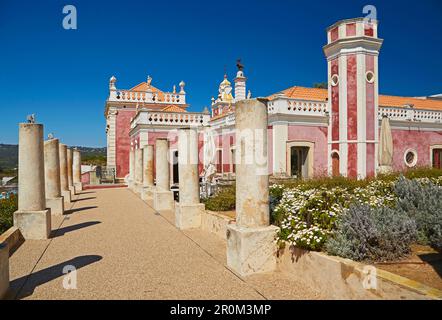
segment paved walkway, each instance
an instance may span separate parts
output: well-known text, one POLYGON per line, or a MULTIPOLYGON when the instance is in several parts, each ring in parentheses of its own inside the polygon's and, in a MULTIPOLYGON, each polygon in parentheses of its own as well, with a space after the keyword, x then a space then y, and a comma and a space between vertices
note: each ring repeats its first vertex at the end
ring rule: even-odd
POLYGON ((53 217, 53 238, 45 241, 27 241, 10 257, 11 289, 11 298, 20 299, 195 299, 317 299, 321 296, 311 289, 294 282, 279 272, 249 277, 245 280, 238 277, 225 267, 225 242, 216 236, 200 230, 181 232, 173 224, 173 215, 170 211, 160 215, 128 189, 87 190, 77 197, 68 215, 61 217, 53 217), (74 265, 77 269, 77 290, 66 290, 63 286, 63 268, 67 265, 74 265))

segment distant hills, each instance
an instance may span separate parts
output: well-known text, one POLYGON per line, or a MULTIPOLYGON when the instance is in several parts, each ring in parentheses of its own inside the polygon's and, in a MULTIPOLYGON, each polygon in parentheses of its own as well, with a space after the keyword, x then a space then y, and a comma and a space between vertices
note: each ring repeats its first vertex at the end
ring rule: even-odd
MULTIPOLYGON (((18 145, 0 144, 0 171, 8 171, 18 167, 18 145)), ((78 146, 73 146, 70 148, 77 148, 82 154, 82 162, 89 162, 93 164, 105 165, 106 161, 107 148, 94 148, 78 146)))

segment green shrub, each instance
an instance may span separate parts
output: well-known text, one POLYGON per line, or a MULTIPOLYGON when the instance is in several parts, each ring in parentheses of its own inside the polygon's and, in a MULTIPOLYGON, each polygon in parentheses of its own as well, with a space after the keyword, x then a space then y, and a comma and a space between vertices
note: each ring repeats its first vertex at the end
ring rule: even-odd
POLYGON ((207 198, 201 200, 205 205, 207 210, 216 211, 228 211, 235 210, 236 206, 236 190, 234 186, 224 187, 220 188, 218 192, 214 196, 207 198))
POLYGON ((405 256, 410 253, 410 245, 416 240, 417 234, 416 224, 414 220, 409 217, 406 212, 398 208, 381 207, 375 208, 365 205, 355 205, 342 214, 337 224, 337 229, 333 236, 326 243, 325 248, 328 253, 357 261, 382 261, 395 260, 405 256))
POLYGON ((1 234, 13 226, 13 213, 17 210, 18 206, 17 198, 16 196, 12 196, 9 198, 0 200, 0 234, 1 234))
POLYGON ((442 251, 442 188, 434 184, 430 181, 424 180, 410 180, 400 177, 396 185, 395 190, 398 196, 397 206, 408 214, 410 218, 415 219, 418 232, 418 242, 425 245, 428 244, 437 249, 442 251))

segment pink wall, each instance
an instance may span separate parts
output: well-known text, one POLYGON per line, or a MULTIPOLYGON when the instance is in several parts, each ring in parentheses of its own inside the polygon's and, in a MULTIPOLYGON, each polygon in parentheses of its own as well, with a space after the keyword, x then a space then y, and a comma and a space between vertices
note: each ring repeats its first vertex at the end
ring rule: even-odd
POLYGON ((289 125, 288 132, 288 139, 290 142, 295 141, 306 141, 314 143, 314 175, 317 176, 325 175, 327 172, 328 160, 327 135, 328 127, 305 126, 289 125))
POLYGON ((406 130, 392 130, 393 142, 393 170, 403 170, 408 168, 404 162, 404 153, 409 148, 416 150, 418 157, 417 166, 431 166, 430 149, 430 145, 442 144, 442 132, 437 132, 406 130))
POLYGON ((131 110, 119 109, 116 119, 116 169, 118 178, 124 178, 129 172, 129 161, 130 143, 130 139, 129 135, 131 118, 135 117, 135 111, 131 110))

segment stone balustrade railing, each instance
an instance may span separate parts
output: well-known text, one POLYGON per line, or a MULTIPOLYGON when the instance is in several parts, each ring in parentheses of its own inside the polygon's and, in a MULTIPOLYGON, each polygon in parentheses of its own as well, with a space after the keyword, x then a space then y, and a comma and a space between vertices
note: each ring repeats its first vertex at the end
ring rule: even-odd
POLYGON ((111 90, 109 96, 108 101, 115 102, 155 103, 164 103, 171 104, 182 105, 186 104, 186 98, 185 93, 172 93, 168 92, 160 93, 156 92, 140 91, 118 90, 111 90))
POLYGON ((154 125, 177 126, 207 126, 209 122, 210 118, 209 114, 202 113, 184 112, 164 112, 144 111, 140 111, 132 121, 131 124, 131 129, 135 128, 138 125, 154 125))
POLYGON ((442 111, 427 110, 408 108, 380 107, 378 113, 379 120, 385 115, 388 116, 390 120, 395 121, 410 121, 414 122, 437 123, 441 123, 442 119, 442 111))
POLYGON ((328 108, 327 102, 309 101, 304 101, 292 99, 277 99, 270 101, 267 105, 269 114, 281 114, 296 115, 319 116, 327 116, 328 108))

